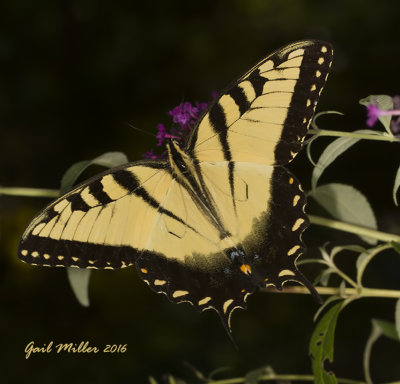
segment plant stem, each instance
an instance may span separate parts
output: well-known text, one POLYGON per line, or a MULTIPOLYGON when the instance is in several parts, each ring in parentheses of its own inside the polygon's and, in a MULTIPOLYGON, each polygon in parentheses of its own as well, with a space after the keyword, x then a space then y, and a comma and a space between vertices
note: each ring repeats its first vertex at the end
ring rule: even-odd
POLYGON ((51 189, 30 188, 16 187, 0 187, 0 195, 18 196, 33 197, 39 197, 54 198, 59 196, 59 190, 51 189))
POLYGON ((374 135, 370 134, 366 134, 356 133, 350 132, 338 131, 315 129, 311 129, 306 133, 318 136, 324 136, 345 137, 349 137, 370 140, 381 141, 396 142, 400 142, 399 138, 392 136, 388 136, 381 134, 374 135))
MULTIPOLYGON (((312 382, 315 380, 313 375, 279 374, 267 374, 259 377, 258 380, 261 381, 308 381, 312 382)), ((237 384, 245 382, 245 378, 241 377, 240 378, 236 378, 211 381, 208 383, 213 384, 237 384)), ((350 384, 365 384, 365 382, 348 379, 342 378, 337 378, 337 383, 350 384)))
POLYGON ((314 224, 324 226, 331 228, 355 234, 372 238, 385 242, 395 241, 396 242, 400 242, 400 236, 367 228, 335 220, 312 215, 308 215, 311 223, 314 224))
MULTIPOLYGON (((352 296, 357 295, 360 297, 369 297, 392 298, 400 298, 400 290, 394 290, 378 289, 368 288, 362 287, 361 289, 353 288, 346 288, 340 292, 340 289, 335 287, 327 287, 317 286, 319 287, 314 287, 320 295, 340 295, 342 292, 345 295, 352 296)), ((308 288, 301 286, 290 286, 284 287, 283 291, 279 291, 272 287, 262 289, 263 292, 284 293, 309 294, 308 288)))

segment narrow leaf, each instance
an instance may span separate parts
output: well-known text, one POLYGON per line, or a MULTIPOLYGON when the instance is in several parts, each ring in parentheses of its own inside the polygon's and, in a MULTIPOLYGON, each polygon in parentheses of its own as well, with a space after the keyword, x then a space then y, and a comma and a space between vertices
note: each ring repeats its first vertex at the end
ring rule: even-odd
MULTIPOLYGON (((352 224, 374 229, 376 229, 377 225, 374 213, 366 197, 352 186, 336 183, 331 183, 320 186, 311 191, 308 195, 313 198, 336 219, 352 224)), ((370 244, 376 244, 378 240, 363 236, 359 236, 365 241, 370 244)))
POLYGON ((368 339, 364 350, 363 359, 363 367, 365 379, 367 383, 368 384, 372 384, 372 381, 370 373, 370 364, 372 347, 376 340, 381 336, 381 332, 379 328, 378 328, 372 324, 372 327, 370 335, 368 339))
POLYGON ((343 298, 339 296, 335 295, 330 295, 318 309, 315 314, 313 318, 314 323, 315 322, 319 316, 329 304, 335 301, 342 300, 343 300, 343 298))
MULTIPOLYGON (((391 96, 385 95, 371 95, 367 97, 360 100, 359 103, 367 107, 372 104, 376 105, 382 110, 389 110, 393 109, 393 100, 391 96)), ((390 129, 390 122, 392 117, 389 115, 382 115, 384 116, 379 116, 379 120, 383 125, 386 131, 392 136, 393 135, 390 129)))
POLYGON ((364 368, 364 373, 366 380, 367 384, 372 384, 372 381, 370 373, 370 363, 372 347, 376 340, 382 335, 397 341, 400 341, 399 335, 396 331, 395 324, 384 320, 372 319, 372 328, 371 333, 367 341, 366 346, 364 352, 363 364, 364 368))
POLYGON ((333 362, 334 342, 334 335, 338 316, 342 307, 342 303, 335 304, 329 311, 328 310, 318 323, 315 328, 312 335, 309 347, 309 351, 312 361, 312 369, 314 376, 314 382, 317 384, 336 384, 337 382, 336 377, 333 372, 327 372, 324 367, 325 361, 333 362))
POLYGON ((372 322, 374 327, 378 328, 380 330, 381 334, 393 340, 398 341, 400 340, 397 333, 395 324, 394 323, 383 320, 377 319, 373 319, 372 322))
POLYGON ((333 248, 330 255, 331 261, 334 262, 334 259, 337 254, 345 250, 355 252, 357 253, 361 253, 365 251, 365 248, 361 246, 357 245, 346 245, 344 246, 337 246, 333 247, 333 248))
POLYGON ((400 243, 399 243, 392 241, 391 244, 393 248, 396 252, 400 254, 400 243))
POLYGON ((318 138, 318 135, 314 135, 307 141, 306 152, 308 158, 311 163, 315 168, 316 164, 312 158, 311 151, 311 145, 314 140, 318 138))
POLYGON ((398 339, 400 340, 400 299, 396 302, 395 313, 395 325, 398 339))
POLYGON ((85 269, 80 269, 68 267, 67 270, 67 275, 72 289, 77 299, 82 306, 88 307, 89 305, 88 289, 89 281, 91 270, 85 269))
MULTIPOLYGON (((318 161, 313 170, 311 183, 312 185, 312 189, 316 188, 318 181, 325 169, 331 164, 343 153, 355 144, 362 139, 353 137, 340 137, 329 144, 325 149, 319 158, 318 161)), ((366 130, 357 130, 352 133, 367 134, 377 134, 377 132, 372 130, 364 129, 366 130)))
POLYGON ((317 119, 319 119, 320 116, 331 114, 335 114, 343 116, 344 114, 341 112, 332 110, 328 110, 326 111, 322 111, 315 114, 312 120, 311 125, 313 129, 318 130, 320 130, 319 129, 316 123, 317 119))
POLYGON ((393 199, 396 206, 400 206, 399 205, 397 197, 398 191, 400 187, 400 165, 399 167, 396 174, 394 183, 393 192, 393 199))
POLYGON ((78 162, 74 164, 67 170, 63 176, 61 181, 60 194, 63 194, 70 190, 77 179, 85 169, 86 169, 91 165, 98 165, 103 166, 107 168, 112 168, 124 164, 128 162, 126 155, 120 152, 109 152, 101 155, 92 160, 86 160, 78 162))
POLYGON ((149 381, 149 384, 158 384, 158 382, 151 376, 148 377, 149 381))

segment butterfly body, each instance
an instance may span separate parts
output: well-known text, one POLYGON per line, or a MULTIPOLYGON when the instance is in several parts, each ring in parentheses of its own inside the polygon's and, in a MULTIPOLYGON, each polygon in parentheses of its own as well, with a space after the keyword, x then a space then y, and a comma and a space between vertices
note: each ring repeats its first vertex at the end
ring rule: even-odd
POLYGON ((259 287, 274 286, 279 289, 288 281, 296 281, 307 286, 314 295, 318 296, 312 286, 296 267, 295 261, 306 250, 300 236, 309 223, 304 211, 305 197, 297 179, 284 167, 300 150, 331 64, 332 50, 328 43, 307 40, 286 46, 265 58, 221 93, 199 120, 187 143, 182 147, 174 140, 167 141, 167 160, 134 162, 105 172, 79 185, 44 209, 31 223, 23 234, 18 253, 23 261, 37 265, 113 269, 135 265, 139 275, 154 291, 165 294, 173 303, 188 302, 199 310, 215 309, 226 327, 230 331, 230 317, 235 308, 246 308, 246 298, 259 287))

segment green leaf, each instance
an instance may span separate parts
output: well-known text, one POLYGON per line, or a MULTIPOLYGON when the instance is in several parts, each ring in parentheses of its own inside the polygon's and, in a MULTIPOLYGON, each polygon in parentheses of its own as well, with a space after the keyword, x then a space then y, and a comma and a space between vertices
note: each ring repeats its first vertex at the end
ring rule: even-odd
POLYGON ((372 347, 375 342, 381 335, 381 333, 379 329, 372 324, 372 327, 370 335, 366 343, 363 356, 363 367, 365 379, 367 383, 368 384, 372 384, 372 381, 370 373, 370 362, 372 347))
MULTIPOLYGON (((367 107, 372 104, 376 104, 381 110, 389 110, 393 109, 393 100, 391 96, 385 95, 371 95, 367 97, 360 100, 359 103, 367 107)), ((392 136, 393 135, 390 129, 391 115, 385 115, 383 116, 379 116, 379 120, 383 125, 386 131, 392 136)))
POLYGON ((392 240, 391 245, 395 251, 397 251, 400 255, 400 243, 398 243, 394 241, 393 242, 392 240))
POLYGON ((335 295, 330 295, 318 309, 315 314, 313 318, 314 323, 315 322, 319 316, 328 305, 333 302, 338 300, 342 301, 343 299, 342 297, 335 295))
POLYGON ((373 248, 368 249, 361 253, 358 258, 356 262, 357 278, 357 285, 361 287, 362 285, 362 279, 366 268, 373 258, 379 254, 388 247, 384 244, 385 245, 379 245, 373 248))
POLYGON ((398 339, 400 340, 400 299, 396 302, 395 311, 395 325, 398 339))
POLYGON ((385 336, 397 341, 400 341, 400 339, 395 326, 393 323, 383 320, 376 319, 372 319, 372 329, 364 350, 363 365, 365 378, 367 383, 372 384, 372 381, 370 373, 370 364, 372 347, 375 342, 381 335, 385 335, 385 336))
POLYGON ((72 289, 77 299, 82 306, 87 307, 89 306, 88 288, 90 275, 91 275, 91 270, 68 267, 67 270, 67 275, 72 289))
POLYGON ((65 173, 62 178, 61 182, 60 193, 61 195, 65 193, 71 189, 73 185, 84 170, 88 168, 91 165, 98 165, 103 166, 107 168, 112 168, 124 164, 128 162, 126 155, 120 152, 109 152, 101 155, 92 160, 86 160, 78 162, 72 165, 65 173))
POLYGON ((270 366, 266 366, 254 370, 247 373, 244 379, 244 384, 258 384, 264 375, 269 375, 274 374, 274 370, 270 366))
POLYGON ((400 341, 399 337, 397 333, 395 324, 394 323, 383 320, 377 319, 372 319, 372 325, 378 329, 379 329, 380 333, 385 336, 391 339, 396 341, 400 341))
POLYGON ((343 116, 344 114, 341 112, 332 110, 328 110, 326 111, 322 111, 315 114, 312 120, 311 125, 313 129, 318 130, 319 130, 319 128, 316 123, 317 119, 319 119, 320 116, 331 114, 335 114, 343 116))
POLYGON ((158 382, 151 376, 148 377, 149 381, 149 384, 158 384, 158 382))
MULTIPOLYGON (((318 161, 313 170, 311 183, 313 191, 316 188, 318 181, 322 174, 329 165, 333 163, 336 159, 338 157, 347 150, 362 139, 358 138, 350 137, 340 137, 329 144, 325 149, 319 158, 318 161)), ((360 130, 354 131, 354 133, 363 134, 377 134, 377 132, 372 130, 364 129, 366 130, 360 130)))
POLYGON ((397 198, 397 194, 400 187, 400 165, 399 167, 396 174, 393 189, 393 199, 396 206, 400 206, 399 205, 397 198))
POLYGON ((311 145, 313 141, 318 138, 318 135, 313 135, 307 142, 306 153, 309 160, 314 167, 316 166, 316 164, 312 158, 311 151, 311 145))
POLYGON ((333 372, 327 372, 324 367, 325 361, 333 362, 334 342, 334 335, 338 316, 342 307, 342 301, 341 303, 336 304, 329 310, 325 314, 320 320, 313 331, 309 347, 309 352, 312 359, 312 369, 314 376, 314 382, 317 384, 336 384, 337 382, 336 377, 333 372))
MULTIPOLYGON (((311 191, 309 195, 314 199, 336 219, 352 224, 367 227, 372 229, 376 229, 377 225, 374 213, 368 201, 363 194, 351 186, 337 183, 332 183, 320 186, 311 191)), ((363 236, 359 236, 365 241, 370 244, 376 244, 378 240, 363 236)))
POLYGON ((333 262, 336 255, 344 250, 351 251, 359 253, 365 252, 366 249, 364 247, 357 245, 346 245, 344 246, 337 246, 333 247, 333 248, 330 255, 331 261, 333 262))

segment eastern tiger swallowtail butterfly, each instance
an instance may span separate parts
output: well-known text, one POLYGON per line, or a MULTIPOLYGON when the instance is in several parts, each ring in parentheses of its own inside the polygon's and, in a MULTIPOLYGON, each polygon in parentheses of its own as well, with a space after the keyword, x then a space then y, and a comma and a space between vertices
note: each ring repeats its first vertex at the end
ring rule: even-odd
POLYGON ((199 310, 214 309, 220 316, 226 328, 230 332, 230 317, 235 308, 246 308, 246 299, 258 287, 273 286, 280 289, 285 282, 294 281, 303 284, 318 298, 316 291, 295 265, 296 259, 306 250, 300 236, 309 224, 304 210, 305 198, 298 180, 283 166, 292 160, 300 150, 331 65, 332 49, 329 43, 307 40, 287 45, 266 57, 223 91, 200 118, 183 149, 172 139, 167 144, 168 159, 164 160, 142 160, 109 170, 79 185, 50 204, 34 218, 23 234, 17 253, 22 261, 41 266, 116 269, 134 265, 141 279, 157 293, 163 293, 174 303, 189 302, 199 310))

